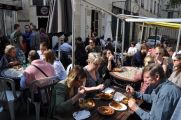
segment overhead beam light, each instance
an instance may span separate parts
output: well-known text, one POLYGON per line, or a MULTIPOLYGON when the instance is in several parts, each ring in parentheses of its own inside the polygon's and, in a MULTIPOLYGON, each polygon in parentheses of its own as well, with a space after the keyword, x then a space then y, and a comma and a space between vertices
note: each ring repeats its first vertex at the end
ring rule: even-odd
POLYGON ((175 19, 171 19, 161 18, 163 19, 155 18, 151 18, 141 19, 143 18, 139 19, 132 18, 128 18, 124 20, 127 22, 180 22, 181 24, 181 18, 175 19))

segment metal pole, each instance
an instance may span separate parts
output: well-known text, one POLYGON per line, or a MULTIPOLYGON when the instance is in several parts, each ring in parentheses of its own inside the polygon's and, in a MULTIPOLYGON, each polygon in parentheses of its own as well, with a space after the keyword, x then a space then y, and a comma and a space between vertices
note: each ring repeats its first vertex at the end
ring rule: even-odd
POLYGON ((6 24, 5 20, 6 22, 6 17, 5 10, 3 10, 3 18, 4 30, 4 35, 8 36, 7 35, 7 31, 6 24))
POLYGON ((122 23, 122 49, 121 60, 123 66, 123 57, 124 47, 124 43, 125 31, 125 20, 123 20, 122 23))
POLYGON ((142 43, 143 35, 144 27, 144 23, 143 21, 142 28, 141 34, 140 45, 142 43))
POLYGON ((60 46, 61 44, 59 39, 61 38, 58 38, 58 58, 60 61, 60 46))
POLYGON ((116 36, 115 49, 115 55, 117 52, 117 47, 118 41, 118 37, 119 25, 119 18, 117 18, 117 25, 116 32, 116 36))
POLYGON ((156 26, 155 33, 155 41, 154 46, 156 46, 157 42, 157 32, 158 28, 156 26))
POLYGON ((114 15, 117 19, 119 17, 115 14, 109 11, 108 11, 105 9, 101 7, 90 2, 86 0, 81 0, 91 5, 103 10, 105 12, 112 15, 113 17, 114 15))
POLYGON ((75 36, 75 0, 72 0, 72 67, 74 67, 75 63, 75 38, 74 40, 75 36))
POLYGON ((180 40, 181 32, 181 23, 180 26, 178 36, 177 40, 176 53, 177 53, 179 49, 180 40))

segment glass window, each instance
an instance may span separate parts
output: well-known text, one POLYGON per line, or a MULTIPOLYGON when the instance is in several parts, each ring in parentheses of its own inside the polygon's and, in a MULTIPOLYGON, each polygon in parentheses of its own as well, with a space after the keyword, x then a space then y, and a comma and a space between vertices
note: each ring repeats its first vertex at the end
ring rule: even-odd
POLYGON ((9 35, 13 32, 14 20, 13 11, 7 10, 3 11, 5 12, 5 20, 6 30, 6 34, 9 35))

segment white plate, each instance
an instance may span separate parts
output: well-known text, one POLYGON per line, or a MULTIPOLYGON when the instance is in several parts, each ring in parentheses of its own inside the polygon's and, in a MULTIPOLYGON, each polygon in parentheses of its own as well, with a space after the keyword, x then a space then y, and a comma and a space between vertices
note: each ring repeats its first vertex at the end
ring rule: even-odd
POLYGON ((115 90, 111 88, 107 87, 109 88, 105 88, 102 92, 107 93, 105 94, 110 94, 114 92, 115 90))
POLYGON ((127 97, 123 94, 119 92, 116 92, 113 97, 113 101, 114 100, 118 102, 122 101, 125 97, 126 98, 127 97))
POLYGON ((87 118, 90 117, 90 112, 86 110, 80 110, 82 111, 78 111, 73 113, 73 118, 74 116, 75 120, 82 120, 87 118))
POLYGON ((109 106, 115 110, 119 111, 123 111, 127 109, 127 106, 125 104, 121 103, 119 103, 122 107, 119 109, 116 108, 112 106, 111 107, 111 103, 109 103, 109 106))

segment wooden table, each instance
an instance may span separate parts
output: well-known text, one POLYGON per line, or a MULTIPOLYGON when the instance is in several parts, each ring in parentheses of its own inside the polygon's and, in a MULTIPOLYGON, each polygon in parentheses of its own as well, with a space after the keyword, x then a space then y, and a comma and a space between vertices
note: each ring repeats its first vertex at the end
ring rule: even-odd
MULTIPOLYGON (((128 110, 122 111, 115 111, 115 113, 113 115, 109 116, 105 116, 98 113, 97 108, 101 106, 109 106, 109 103, 113 100, 108 100, 94 99, 94 100, 96 104, 95 108, 94 108, 91 110, 89 110, 91 114, 91 116, 85 120, 126 120, 135 112, 131 110, 130 110, 128 106, 127 109, 128 110)), ((73 116, 69 115, 68 117, 62 117, 64 116, 60 117, 62 116, 57 117, 58 120, 74 120, 73 116)), ((125 90, 118 88, 120 87, 115 86, 113 87, 111 88, 113 88, 118 92, 124 93, 120 91, 124 91, 125 90)), ((137 100, 137 104, 140 106, 141 105, 143 101, 141 100, 137 100)), ((73 112, 78 111, 77 109, 73 112)))
POLYGON ((124 87, 128 84, 132 84, 134 87, 137 82, 138 81, 134 80, 135 75, 143 70, 142 69, 142 68, 133 67, 129 66, 125 66, 120 69, 124 69, 123 70, 122 72, 109 72, 112 78, 112 80, 116 85, 120 86, 124 86, 124 87))
MULTIPOLYGON (((91 116, 87 119, 90 120, 126 120, 134 113, 133 111, 129 109, 129 108, 128 106, 127 110, 123 111, 115 111, 115 113, 113 115, 109 116, 104 116, 98 113, 97 108, 97 107, 102 106, 108 106, 111 101, 96 100, 96 107, 95 109, 91 111, 91 116)), ((137 100, 139 106, 141 104, 142 102, 141 100, 137 100)))
POLYGON ((141 72, 141 68, 127 66, 120 68, 124 70, 121 72, 109 72, 111 76, 119 80, 127 81, 128 82, 137 82, 135 81, 134 81, 134 77, 137 72, 141 72))

